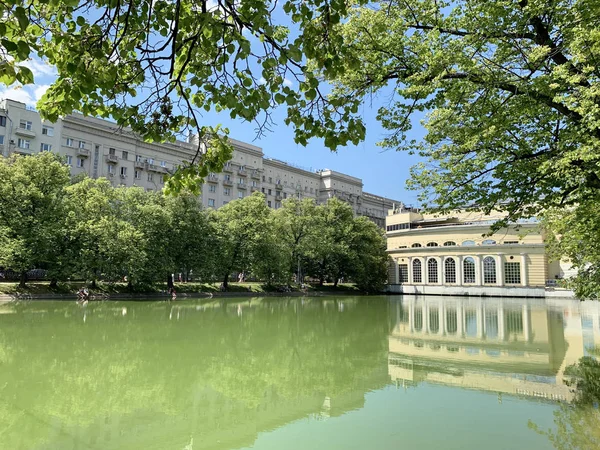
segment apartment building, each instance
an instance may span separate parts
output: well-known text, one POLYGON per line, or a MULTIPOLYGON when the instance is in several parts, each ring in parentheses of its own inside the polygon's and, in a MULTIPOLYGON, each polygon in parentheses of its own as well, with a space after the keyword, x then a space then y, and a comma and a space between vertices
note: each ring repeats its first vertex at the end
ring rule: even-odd
MULTIPOLYGON (((0 101, 0 152, 4 157, 14 153, 29 155, 43 151, 51 151, 64 156, 74 176, 84 173, 93 178, 106 177, 115 185, 140 186, 148 190, 159 190, 163 188, 165 175, 172 172, 184 161, 190 161, 196 153, 197 145, 193 139, 171 143, 145 143, 129 129, 119 127, 110 121, 74 114, 66 116, 55 123, 43 121, 38 113, 21 102, 6 99, 0 101)), ((268 207, 277 209, 286 198, 313 198, 319 203, 324 203, 330 198, 336 197, 350 204, 357 215, 367 216, 382 228, 388 210, 402 203, 398 201, 364 192, 362 179, 328 169, 316 171, 306 170, 286 162, 266 157, 260 147, 231 139, 234 148, 233 157, 225 166, 221 174, 209 174, 202 189, 202 202, 206 208, 218 208, 235 199, 242 198, 257 191, 264 193, 268 207)))
POLYGON ((547 257, 544 234, 536 220, 524 220, 497 231, 494 235, 488 236, 491 224, 502 218, 502 214, 485 214, 473 211, 458 211, 444 216, 428 214, 413 209, 401 207, 390 211, 386 219, 387 248, 393 262, 389 275, 391 291, 418 294, 517 296, 547 297, 546 286, 554 286, 557 279, 567 277, 572 274, 568 263, 550 262, 547 257))

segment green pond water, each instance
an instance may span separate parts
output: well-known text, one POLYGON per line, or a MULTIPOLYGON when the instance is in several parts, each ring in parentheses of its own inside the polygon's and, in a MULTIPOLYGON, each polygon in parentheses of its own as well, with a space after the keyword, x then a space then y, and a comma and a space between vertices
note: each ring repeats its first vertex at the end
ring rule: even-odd
POLYGON ((383 296, 379 297, 226 299, 167 302, 100 302, 81 307, 73 301, 56 302, 44 301, 0 305, 0 449, 442 449, 550 449, 566 443, 588 448, 600 425, 596 409, 584 414, 569 405, 573 394, 563 382, 563 371, 600 342, 599 303, 562 301, 383 296))

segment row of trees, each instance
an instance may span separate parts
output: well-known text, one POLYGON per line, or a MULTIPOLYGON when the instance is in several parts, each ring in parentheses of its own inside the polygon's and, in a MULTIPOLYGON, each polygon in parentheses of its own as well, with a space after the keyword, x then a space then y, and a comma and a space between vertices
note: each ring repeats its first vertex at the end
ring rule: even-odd
POLYGON ((365 217, 354 218, 351 206, 334 198, 324 205, 316 205, 313 199, 288 199, 279 210, 271 210, 260 193, 231 202, 217 210, 203 210, 197 196, 184 194, 169 196, 135 187, 113 187, 107 179, 82 179, 71 181, 68 167, 55 155, 46 152, 35 156, 17 156, 0 160, 0 265, 22 273, 21 284, 26 282, 26 271, 33 268, 47 269, 53 283, 71 278, 90 280, 93 285, 99 280, 121 280, 126 276, 131 286, 170 279, 170 274, 180 272, 205 281, 222 281, 226 288, 231 273, 244 272, 267 282, 289 282, 299 266, 303 274, 325 281, 349 277, 363 290, 376 290, 386 281, 387 258, 383 233, 365 217))

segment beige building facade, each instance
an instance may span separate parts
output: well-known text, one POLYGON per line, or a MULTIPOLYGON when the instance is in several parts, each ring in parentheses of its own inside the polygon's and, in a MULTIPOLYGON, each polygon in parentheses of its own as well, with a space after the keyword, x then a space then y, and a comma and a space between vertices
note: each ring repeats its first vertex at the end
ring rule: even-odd
MULTIPOLYGON (((148 190, 161 190, 164 185, 164 177, 186 161, 191 161, 197 151, 197 144, 183 141, 172 143, 145 143, 130 130, 121 128, 109 121, 75 114, 69 115, 54 123, 43 121, 38 112, 17 101, 6 99, 0 101, 0 155, 7 156, 13 153, 30 155, 43 151, 50 151, 64 156, 71 169, 72 175, 85 174, 92 178, 107 177, 113 185, 140 186, 148 190)), ((350 204, 357 215, 367 216, 381 227, 384 226, 387 211, 402 202, 364 192, 362 179, 328 169, 313 171, 303 169, 286 162, 266 157, 260 147, 231 139, 234 149, 233 156, 220 174, 210 174, 202 188, 202 203, 207 208, 218 208, 233 200, 246 197, 254 192, 263 192, 269 207, 277 209, 286 198, 312 198, 319 203, 324 203, 330 198, 336 197, 350 204)))
POLYGON ((528 296, 545 296, 546 286, 555 284, 557 279, 565 276, 565 266, 558 263, 549 263, 545 247, 544 236, 537 221, 523 221, 504 228, 489 236, 490 226, 503 217, 499 214, 485 215, 479 212, 458 212, 444 216, 425 214, 413 209, 399 208, 389 212, 386 221, 387 248, 392 260, 389 277, 393 290, 409 293, 528 296))

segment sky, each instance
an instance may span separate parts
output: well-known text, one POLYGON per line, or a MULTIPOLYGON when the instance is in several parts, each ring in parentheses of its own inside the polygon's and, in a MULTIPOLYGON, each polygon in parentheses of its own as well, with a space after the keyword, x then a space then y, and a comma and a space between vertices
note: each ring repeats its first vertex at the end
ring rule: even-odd
MULTIPOLYGON (((417 156, 389 149, 384 149, 376 145, 387 133, 380 125, 375 117, 383 98, 389 99, 389 91, 373 99, 369 105, 363 106, 362 113, 367 129, 366 139, 358 145, 340 148, 335 153, 325 148, 321 139, 312 139, 306 147, 295 144, 293 138, 293 127, 285 125, 284 121, 286 114, 285 106, 281 106, 274 111, 272 131, 257 138, 256 124, 238 119, 231 119, 228 111, 218 113, 213 111, 203 114, 202 121, 204 125, 214 125, 221 124, 229 129, 231 138, 261 147, 266 156, 284 161, 308 170, 330 169, 363 179, 363 191, 397 200, 409 205, 417 205, 417 192, 406 190, 406 180, 410 177, 409 168, 420 160, 417 156)), ((0 98, 10 98, 34 106, 56 77, 56 70, 36 58, 25 63, 33 72, 36 84, 22 87, 10 87, 0 86, 0 98)), ((425 133, 419 121, 414 120, 412 132, 407 135, 409 139, 420 139, 425 133)), ((290 82, 293 87, 297 87, 295 82, 290 82)))

